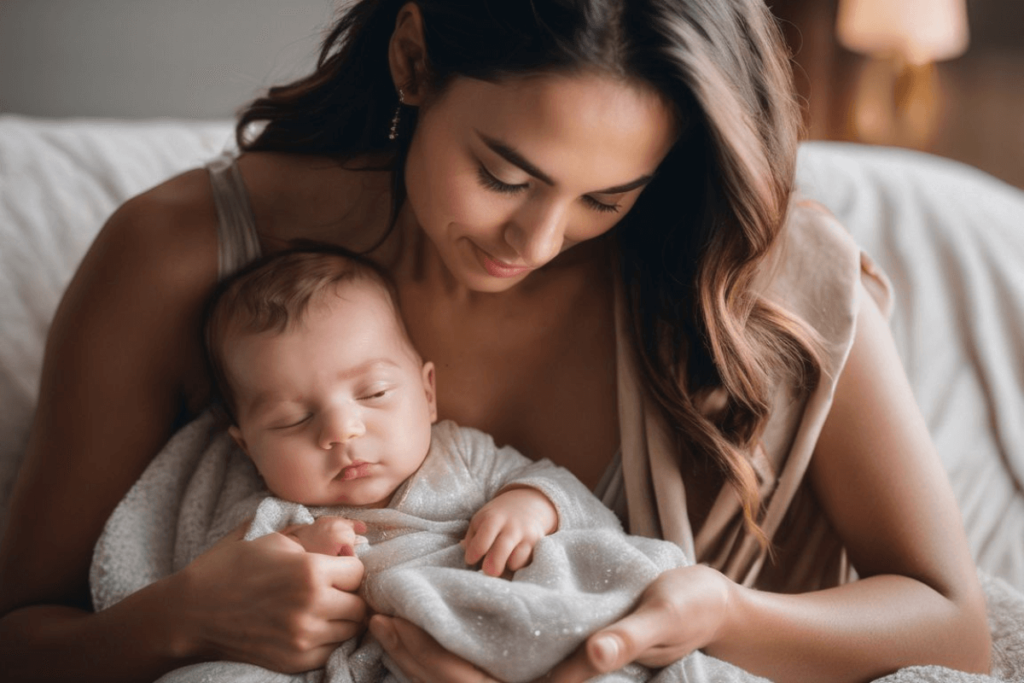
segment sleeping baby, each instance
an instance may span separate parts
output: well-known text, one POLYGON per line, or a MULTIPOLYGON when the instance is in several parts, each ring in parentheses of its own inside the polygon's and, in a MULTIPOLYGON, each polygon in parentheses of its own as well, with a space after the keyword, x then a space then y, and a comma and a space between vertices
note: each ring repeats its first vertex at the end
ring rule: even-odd
MULTIPOLYGON (((147 532, 137 515, 153 512, 130 509, 175 468, 174 459, 190 461, 188 475, 176 475, 182 499, 210 500, 210 493, 188 491, 214 478, 224 490, 190 521, 179 520, 173 566, 149 570, 153 579, 192 560, 241 518, 253 517, 246 539, 284 531, 310 552, 356 553, 367 569, 360 593, 374 612, 404 617, 427 631, 446 648, 505 682, 529 681, 547 672, 579 646, 589 634, 626 614, 648 583, 665 570, 686 563, 681 549, 668 542, 624 535, 617 518, 569 472, 546 461, 533 462, 509 447, 498 448, 489 435, 437 419, 434 365, 421 359, 404 328, 391 283, 373 264, 330 249, 280 253, 239 274, 220 288, 208 312, 207 349, 230 422, 227 431, 237 448, 227 448, 226 437, 184 430, 171 442, 124 501, 101 538, 92 572, 97 610, 123 597, 127 584, 114 587, 123 568, 122 538, 147 532), (324 515, 353 519, 362 535, 348 548, 329 541, 314 520, 324 515), (228 451, 241 448, 258 473, 250 476, 228 451), (206 451, 205 455, 183 457, 174 453, 206 451)), ((369 635, 339 646, 324 669, 295 677, 233 662, 204 663, 175 670, 160 681, 379 681, 402 677, 369 635)), ((645 681, 652 673, 634 664, 609 678, 645 681)), ((682 667, 671 680, 690 680, 682 667)))

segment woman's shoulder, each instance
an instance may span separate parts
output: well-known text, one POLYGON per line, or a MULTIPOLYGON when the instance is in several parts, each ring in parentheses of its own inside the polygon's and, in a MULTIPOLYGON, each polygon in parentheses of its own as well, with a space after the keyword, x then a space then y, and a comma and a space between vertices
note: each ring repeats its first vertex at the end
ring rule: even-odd
POLYGON ((206 275, 216 276, 217 216, 210 187, 208 171, 204 168, 196 168, 177 175, 129 199, 112 214, 98 236, 89 256, 103 262, 118 261, 125 267, 130 267, 143 277, 177 276, 187 281, 199 275, 198 271, 210 271, 206 275))
POLYGON ((786 224, 780 236, 769 272, 769 282, 766 288, 767 296, 801 318, 817 332, 825 344, 842 356, 851 341, 861 294, 867 290, 883 311, 888 311, 891 294, 888 279, 856 242, 835 216, 820 203, 804 197, 795 197, 792 203, 786 224))
POLYGON ((369 232, 386 228, 390 212, 391 173, 388 159, 356 159, 344 161, 327 157, 268 152, 247 152, 235 160, 248 194, 260 238, 270 247, 295 241, 313 241, 337 244, 355 249, 361 246, 357 242, 369 232))

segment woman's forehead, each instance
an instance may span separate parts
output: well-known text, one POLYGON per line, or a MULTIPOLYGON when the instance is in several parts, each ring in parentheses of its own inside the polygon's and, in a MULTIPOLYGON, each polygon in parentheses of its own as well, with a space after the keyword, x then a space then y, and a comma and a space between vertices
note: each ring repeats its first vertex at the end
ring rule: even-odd
POLYGON ((445 95, 444 113, 456 127, 514 148, 540 167, 556 165, 569 154, 580 164, 603 164, 606 157, 616 158, 623 167, 621 175, 651 173, 677 137, 676 120, 672 107, 651 85, 606 74, 585 72, 577 74, 541 74, 493 82, 462 78, 452 81, 445 95))

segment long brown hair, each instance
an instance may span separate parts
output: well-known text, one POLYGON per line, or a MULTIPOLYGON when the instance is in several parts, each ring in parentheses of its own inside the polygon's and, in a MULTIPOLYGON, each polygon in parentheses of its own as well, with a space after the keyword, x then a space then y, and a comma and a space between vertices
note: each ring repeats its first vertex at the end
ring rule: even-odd
MULTIPOLYGON (((661 409, 683 452, 717 468, 743 504, 748 531, 765 541, 757 523, 762 502, 750 456, 766 424, 774 392, 784 385, 801 390, 817 382, 821 369, 815 333, 794 316, 765 299, 757 285, 785 223, 793 182, 800 115, 792 89, 790 67, 778 28, 762 0, 415 0, 422 12, 431 88, 439 92, 456 76, 496 81, 529 74, 599 70, 652 85, 675 108, 684 132, 630 213, 615 228, 633 340, 646 391, 661 409), (709 411, 707 398, 716 389, 725 399, 709 411)), ((402 176, 406 149, 415 125, 415 109, 404 107, 397 143, 387 139, 391 118, 398 103, 388 67, 387 48, 398 11, 409 0, 363 0, 352 5, 326 38, 316 70, 309 77, 271 90, 242 113, 236 130, 241 149, 329 154, 348 161, 368 152, 391 151, 394 212, 405 198, 402 176), (254 123, 266 125, 250 140, 254 123)))

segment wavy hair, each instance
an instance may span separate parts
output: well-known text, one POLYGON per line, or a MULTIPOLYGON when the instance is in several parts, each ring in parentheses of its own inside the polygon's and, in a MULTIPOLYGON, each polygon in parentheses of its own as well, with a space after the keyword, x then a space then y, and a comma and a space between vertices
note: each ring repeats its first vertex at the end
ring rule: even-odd
MULTIPOLYGON (((439 93, 457 76, 496 82, 532 74, 598 71, 651 85, 676 111, 683 133, 632 210, 615 228, 632 339, 646 394, 659 406, 677 441, 680 455, 715 467, 742 503, 747 531, 768 545, 758 524, 763 502, 750 456, 767 422, 774 393, 784 384, 802 392, 818 381, 822 367, 817 335, 798 318, 765 298, 758 286, 785 223, 793 185, 801 113, 792 88, 790 64, 778 26, 761 0, 417 0, 423 18, 430 88, 439 93)), ((272 89, 242 112, 236 131, 240 148, 334 155, 342 161, 384 151, 391 153, 393 217, 405 198, 402 170, 417 110, 404 106, 397 142, 387 139, 391 118, 398 103, 386 55, 398 12, 408 0, 360 0, 342 15, 325 40, 315 72, 299 81, 272 89)))

